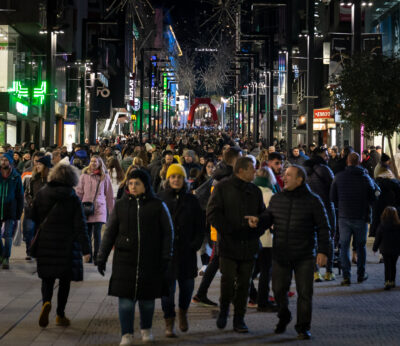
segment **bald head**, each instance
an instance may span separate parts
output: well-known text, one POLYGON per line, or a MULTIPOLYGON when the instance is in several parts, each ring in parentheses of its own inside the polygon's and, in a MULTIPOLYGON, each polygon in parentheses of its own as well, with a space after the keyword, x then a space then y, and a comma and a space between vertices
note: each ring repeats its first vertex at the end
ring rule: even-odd
POLYGON ((349 154, 347 158, 347 166, 356 166, 360 164, 360 156, 355 152, 353 152, 349 154))

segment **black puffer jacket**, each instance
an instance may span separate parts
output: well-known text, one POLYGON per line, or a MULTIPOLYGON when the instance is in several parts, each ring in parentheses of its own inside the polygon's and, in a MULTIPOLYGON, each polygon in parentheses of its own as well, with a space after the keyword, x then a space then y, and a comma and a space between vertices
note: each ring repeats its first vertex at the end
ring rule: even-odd
POLYGON ((248 183, 233 175, 233 176, 218 183, 215 187, 207 207, 207 221, 217 229, 220 256, 240 260, 251 260, 256 256, 260 247, 259 238, 267 228, 268 220, 268 215, 264 213, 266 211, 261 191, 257 186, 252 183, 248 183), (257 229, 249 228, 248 221, 244 216, 258 216, 260 219, 257 229))
POLYGON ((82 254, 90 254, 90 249, 89 240, 86 227, 86 221, 83 211, 81 202, 72 187, 59 184, 55 182, 50 182, 38 192, 34 200, 33 204, 31 217, 35 223, 36 229, 43 222, 47 215, 49 215, 47 221, 41 229, 38 238, 37 263, 38 276, 41 278, 63 278, 75 281, 79 281, 83 280, 83 273, 82 254))
POLYGON ((388 206, 395 206, 400 212, 400 182, 399 180, 380 177, 376 178, 376 184, 380 187, 381 192, 377 200, 374 202, 372 210, 372 221, 369 233, 371 237, 375 237, 380 221, 381 215, 384 209, 388 206))
POLYGON ((400 255, 400 225, 389 224, 387 223, 382 223, 378 228, 375 239, 373 247, 373 251, 375 252, 379 249, 380 253, 384 255, 400 255))
POLYGON ((315 257, 316 233, 318 241, 318 252, 328 255, 329 251, 330 231, 326 211, 320 198, 310 190, 306 183, 292 191, 285 190, 273 196, 270 201, 268 211, 272 218, 273 232, 273 257, 277 260, 286 260, 284 261, 309 259, 315 257))
POLYGON ((334 174, 325 161, 321 156, 315 156, 308 160, 304 164, 307 174, 307 179, 306 181, 312 192, 318 195, 321 199, 328 215, 329 223, 331 227, 331 231, 335 231, 335 222, 336 224, 334 206, 330 199, 330 188, 334 178, 334 174))
POLYGON ((117 201, 109 219, 102 241, 100 250, 97 257, 97 261, 99 265, 105 264, 113 246, 115 246, 112 268, 112 273, 109 286, 109 295, 133 299, 154 299, 162 296, 163 288, 163 282, 164 270, 171 258, 172 254, 173 229, 169 212, 164 203, 157 198, 143 195, 138 198, 125 193, 121 199, 117 201))
POLYGON ((336 175, 331 186, 330 199, 338 210, 338 214, 339 218, 355 219, 369 221, 370 219, 370 208, 376 197, 376 188, 378 188, 363 168, 359 166, 348 166, 345 170, 336 175))
POLYGON ((200 249, 204 238, 204 229, 205 231, 204 218, 200 205, 195 195, 187 192, 185 187, 179 191, 174 190, 167 186, 166 190, 159 193, 160 198, 165 202, 168 207, 172 218, 175 231, 173 258, 168 274, 169 279, 189 279, 197 277, 197 256, 196 252, 200 249))

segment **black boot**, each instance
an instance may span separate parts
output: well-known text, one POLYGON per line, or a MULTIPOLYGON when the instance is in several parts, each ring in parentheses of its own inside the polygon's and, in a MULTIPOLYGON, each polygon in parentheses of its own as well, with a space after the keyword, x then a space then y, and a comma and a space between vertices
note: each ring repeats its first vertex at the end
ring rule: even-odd
POLYGON ((227 307, 221 306, 220 309, 217 319, 216 324, 219 329, 224 329, 226 326, 229 313, 229 306, 227 307))
POLYGON ((244 321, 244 317, 242 316, 234 316, 233 323, 233 328, 235 332, 240 333, 248 333, 248 328, 244 321))
POLYGON ((274 329, 275 334, 281 334, 285 332, 286 330, 287 325, 289 324, 292 318, 291 319, 291 315, 286 316, 288 317, 280 318, 278 323, 276 326, 275 331, 274 329))

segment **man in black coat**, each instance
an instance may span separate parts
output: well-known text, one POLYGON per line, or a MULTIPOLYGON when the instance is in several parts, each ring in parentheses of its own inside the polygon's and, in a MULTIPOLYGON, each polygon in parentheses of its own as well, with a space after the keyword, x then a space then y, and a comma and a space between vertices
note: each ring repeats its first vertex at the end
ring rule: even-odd
POLYGON ((261 191, 252 183, 255 175, 255 168, 251 158, 243 157, 237 159, 234 169, 234 175, 216 185, 207 208, 207 217, 210 224, 218 230, 218 238, 220 261, 220 270, 222 274, 221 283, 220 310, 216 326, 222 330, 226 326, 230 303, 233 302, 235 310, 233 324, 234 330, 240 333, 249 332, 244 320, 251 276, 253 270, 255 259, 259 249, 259 238, 265 231, 268 219, 267 215, 263 215, 265 208, 261 191))
MULTIPOLYGON (((330 189, 334 176, 332 171, 328 165, 329 156, 326 148, 316 148, 311 159, 306 161, 304 165, 307 175, 306 181, 312 191, 320 197, 323 203, 328 216, 331 232, 331 241, 329 249, 328 260, 324 279, 328 281, 334 280, 335 276, 333 272, 333 239, 335 238, 336 220, 335 212, 333 203, 330 200, 330 189)), ((318 282, 322 281, 322 277, 317 266, 314 275, 314 280, 318 282)))
POLYGON ((272 285, 276 302, 279 308, 278 314, 279 320, 274 332, 278 334, 285 332, 287 324, 291 321, 291 314, 288 308, 288 293, 294 271, 298 296, 297 307, 297 323, 295 327, 299 339, 307 339, 311 338, 310 329, 312 311, 313 277, 315 260, 320 267, 326 264, 330 241, 330 228, 325 208, 320 198, 310 190, 306 182, 306 172, 301 166, 293 165, 286 170, 284 178, 284 191, 274 195, 271 199, 267 210, 271 218, 271 224, 267 227, 273 226, 273 252, 272 285), (316 247, 315 240, 317 235, 318 242, 318 254, 316 260, 316 247))
POLYGON ((368 224, 370 220, 371 206, 379 193, 379 189, 366 172, 360 165, 360 158, 358 154, 354 152, 348 155, 346 169, 338 174, 335 178, 331 186, 330 197, 338 211, 341 255, 341 264, 343 271, 343 277, 342 286, 349 286, 351 283, 351 267, 349 249, 351 237, 353 236, 357 254, 357 268, 358 284, 368 279, 368 275, 365 271, 366 257, 366 247, 368 224))

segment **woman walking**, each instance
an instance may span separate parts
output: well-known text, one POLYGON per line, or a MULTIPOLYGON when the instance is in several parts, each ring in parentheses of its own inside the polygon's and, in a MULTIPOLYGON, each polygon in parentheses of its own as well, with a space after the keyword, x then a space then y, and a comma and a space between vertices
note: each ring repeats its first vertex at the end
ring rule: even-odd
POLYGON ((179 327, 182 332, 186 332, 188 328, 187 312, 190 304, 194 287, 194 279, 197 275, 197 258, 196 253, 201 247, 204 237, 204 221, 199 203, 196 197, 188 191, 186 179, 186 172, 182 165, 176 164, 170 165, 166 174, 166 189, 159 194, 162 200, 166 203, 171 214, 175 232, 173 259, 168 270, 169 288, 169 295, 162 298, 162 305, 166 326, 166 337, 176 337, 174 329, 175 315, 175 299, 176 281, 179 285, 179 327))
POLYGON ((127 187, 122 198, 118 200, 108 222, 97 260, 97 264, 100 274, 104 276, 105 266, 111 250, 115 245, 112 272, 109 287, 109 295, 119 297, 119 315, 122 337, 120 345, 131 345, 133 341, 133 331, 135 308, 135 303, 139 303, 141 333, 143 341, 152 341, 153 337, 151 332, 154 309, 154 300, 162 295, 165 272, 172 255, 173 233, 173 228, 170 214, 165 204, 155 196, 151 186, 149 174, 142 170, 133 170, 127 178, 127 187))
POLYGON ((49 322, 49 316, 55 280, 59 278, 56 325, 61 326, 70 326, 70 321, 65 315, 65 308, 67 303, 71 281, 83 281, 83 275, 82 252, 88 259, 90 252, 90 246, 81 202, 77 196, 73 187, 78 183, 78 176, 77 169, 69 165, 60 164, 53 168, 48 177, 48 184, 37 193, 32 208, 32 218, 38 233, 35 242, 35 256, 37 260, 37 269, 38 275, 42 280, 42 298, 43 304, 39 320, 39 325, 45 328, 49 322))
POLYGON ((42 156, 35 164, 32 172, 32 176, 26 186, 25 195, 25 202, 23 224, 23 233, 24 239, 26 243, 26 260, 32 260, 29 252, 29 247, 33 238, 33 235, 35 226, 32 220, 31 213, 34 199, 41 188, 45 186, 47 182, 50 169, 52 167, 51 160, 51 156, 42 156))
POLYGON ((94 251, 91 249, 91 256, 89 262, 93 261, 96 266, 96 258, 99 248, 101 240, 101 229, 103 224, 107 221, 107 217, 112 211, 114 204, 114 198, 111 180, 103 162, 100 156, 94 155, 91 159, 88 167, 84 168, 80 177, 76 192, 84 205, 87 204, 86 212, 88 233, 91 244, 92 242, 92 235, 93 233, 94 245, 94 251), (90 211, 90 207, 93 209, 90 211))

